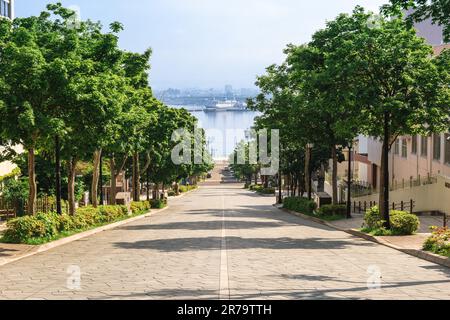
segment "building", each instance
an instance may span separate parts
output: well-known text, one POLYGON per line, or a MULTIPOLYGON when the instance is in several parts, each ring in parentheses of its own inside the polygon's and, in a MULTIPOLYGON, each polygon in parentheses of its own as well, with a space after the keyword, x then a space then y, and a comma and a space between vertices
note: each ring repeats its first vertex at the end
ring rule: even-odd
POLYGON ((14 14, 14 0, 0 0, 0 17, 6 17, 10 19, 14 19, 15 15, 14 14))

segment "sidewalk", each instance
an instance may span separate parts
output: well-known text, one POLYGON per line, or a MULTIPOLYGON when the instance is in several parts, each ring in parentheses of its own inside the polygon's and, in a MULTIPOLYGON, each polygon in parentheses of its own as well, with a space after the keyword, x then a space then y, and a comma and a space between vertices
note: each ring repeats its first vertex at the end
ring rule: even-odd
MULTIPOLYGON (((420 227, 416 235, 408 236, 386 236, 374 237, 391 244, 397 247, 405 249, 417 250, 421 250, 426 239, 431 235, 430 231, 430 227, 435 226, 442 226, 442 217, 428 216, 419 216, 420 222, 420 227)), ((364 222, 362 214, 354 214, 352 219, 346 220, 342 220, 329 222, 334 226, 340 229, 350 230, 355 229, 357 230, 361 228, 364 222)))
POLYGON ((419 230, 416 234, 409 236, 372 236, 359 231, 362 227, 364 220, 362 214, 353 214, 353 218, 329 222, 330 221, 324 221, 316 217, 312 217, 288 210, 280 208, 277 204, 276 206, 280 209, 305 219, 314 221, 335 229, 346 232, 355 236, 374 242, 381 244, 425 260, 449 267, 450 267, 450 258, 443 257, 423 250, 423 245, 427 238, 431 235, 430 230, 430 226, 442 226, 443 222, 442 217, 430 216, 419 216, 420 222, 421 224, 419 230))

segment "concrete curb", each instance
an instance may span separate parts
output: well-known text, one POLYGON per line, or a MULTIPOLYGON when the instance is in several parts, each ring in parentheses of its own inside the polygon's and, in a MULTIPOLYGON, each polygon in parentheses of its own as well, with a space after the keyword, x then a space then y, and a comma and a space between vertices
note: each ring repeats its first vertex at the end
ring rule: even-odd
POLYGON ((289 210, 288 209, 280 208, 274 205, 274 206, 280 210, 288 213, 302 218, 306 220, 312 221, 326 226, 339 231, 345 232, 351 235, 388 247, 412 256, 434 263, 450 268, 450 258, 445 257, 429 252, 421 250, 409 249, 402 248, 384 240, 362 232, 358 230, 354 229, 346 229, 338 227, 328 222, 315 217, 313 217, 289 210))
POLYGON ((9 258, 0 259, 0 266, 2 266, 49 250, 62 246, 81 239, 103 232, 109 230, 149 217, 167 210, 171 207, 167 206, 162 209, 153 209, 148 213, 127 219, 110 224, 99 227, 94 229, 79 233, 75 234, 71 236, 54 241, 41 245, 36 246, 31 250, 21 255, 9 258))

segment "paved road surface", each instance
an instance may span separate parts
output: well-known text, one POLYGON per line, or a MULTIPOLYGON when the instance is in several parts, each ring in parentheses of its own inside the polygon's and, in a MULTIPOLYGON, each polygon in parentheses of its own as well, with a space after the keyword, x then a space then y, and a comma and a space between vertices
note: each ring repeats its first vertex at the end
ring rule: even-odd
POLYGON ((287 214, 272 207, 273 198, 261 197, 242 189, 241 185, 229 184, 207 185, 181 198, 171 200, 171 209, 153 216, 16 262, 0 268, 0 299, 215 299, 219 298, 258 299, 432 299, 450 298, 450 270, 396 251, 287 214), (368 289, 368 281, 372 288, 380 284, 382 289, 368 289), (78 267, 81 274, 81 282, 77 282, 78 267))

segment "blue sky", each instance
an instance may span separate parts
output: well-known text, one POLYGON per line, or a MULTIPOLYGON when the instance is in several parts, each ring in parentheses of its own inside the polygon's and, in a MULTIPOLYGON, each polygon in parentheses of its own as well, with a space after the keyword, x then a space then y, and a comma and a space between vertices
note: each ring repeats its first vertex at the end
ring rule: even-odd
MULTIPOLYGON (((358 4, 375 12, 386 0, 222 0, 68 0, 60 2, 67 6, 75 6, 79 8, 83 19, 101 20, 105 26, 114 21, 120 21, 125 25, 125 29, 121 34, 121 46, 125 49, 141 52, 148 47, 153 48, 151 83, 156 90, 170 87, 185 88, 199 87, 204 88, 222 88, 226 83, 238 87, 253 87, 257 75, 263 73, 266 66, 283 61, 283 50, 288 43, 300 44, 307 42, 315 31, 323 27, 326 20, 332 19, 342 12, 350 12, 358 4)), ((38 14, 49 1, 23 0, 16 0, 16 16, 25 16, 38 14)))

